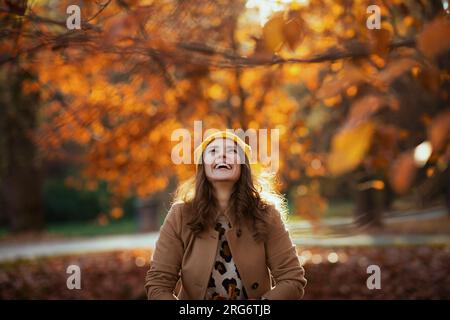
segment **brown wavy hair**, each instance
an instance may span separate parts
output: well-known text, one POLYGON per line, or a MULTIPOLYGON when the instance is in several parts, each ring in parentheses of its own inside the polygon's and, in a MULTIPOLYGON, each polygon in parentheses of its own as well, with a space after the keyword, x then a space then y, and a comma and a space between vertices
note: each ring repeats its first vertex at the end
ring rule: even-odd
MULTIPOLYGON (((249 223, 253 232, 253 236, 256 241, 266 241, 268 230, 268 212, 269 206, 273 205, 280 214, 284 221, 287 211, 284 197, 274 190, 274 176, 270 174, 262 172, 257 176, 253 174, 247 157, 245 157, 245 163, 241 164, 241 173, 239 179, 235 184, 230 198, 229 215, 237 231, 243 223, 249 223)), ((203 164, 199 164, 197 170, 195 177, 181 184, 177 190, 175 198, 175 202, 185 202, 185 207, 189 212, 190 219, 188 225, 196 236, 208 227, 213 226, 219 209, 218 202, 214 194, 213 185, 208 181, 203 164)))

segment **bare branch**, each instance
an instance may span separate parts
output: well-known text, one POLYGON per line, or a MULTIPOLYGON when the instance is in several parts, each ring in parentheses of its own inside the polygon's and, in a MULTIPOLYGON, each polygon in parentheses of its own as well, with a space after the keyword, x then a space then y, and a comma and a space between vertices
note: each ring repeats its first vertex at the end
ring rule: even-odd
MULTIPOLYGON (((191 51, 195 51, 201 54, 205 53, 209 56, 213 55, 224 56, 224 58, 221 62, 223 63, 222 67, 227 68, 235 68, 250 67, 265 66, 281 64, 308 63, 319 63, 329 61, 333 61, 348 58, 355 58, 364 57, 373 53, 368 46, 363 44, 355 45, 349 50, 343 50, 335 48, 330 48, 325 52, 311 57, 303 58, 295 58, 285 59, 277 55, 270 58, 257 58, 240 56, 236 55, 232 56, 230 53, 223 51, 216 51, 212 48, 205 46, 201 47, 198 43, 194 45, 184 44, 179 46, 180 48, 184 48, 191 51)), ((389 48, 393 49, 401 47, 415 47, 415 39, 408 39, 390 43, 389 48)))
MULTIPOLYGON (((344 49, 340 49, 333 47, 323 53, 304 58, 293 58, 285 59, 277 54, 270 57, 248 57, 239 55, 229 49, 223 49, 211 47, 203 44, 198 43, 184 42, 176 43, 171 47, 179 49, 170 50, 143 46, 142 43, 146 44, 149 41, 142 41, 142 38, 128 38, 134 41, 133 45, 126 47, 110 46, 95 40, 86 30, 81 33, 68 32, 43 41, 43 42, 32 47, 23 49, 13 56, 3 55, 0 59, 0 65, 13 61, 23 54, 35 51, 47 46, 56 47, 65 47, 75 43, 93 44, 92 48, 101 52, 107 52, 119 54, 139 54, 147 56, 153 59, 160 57, 168 62, 179 63, 188 63, 196 65, 207 66, 215 68, 249 68, 263 66, 303 63, 318 63, 349 58, 357 58, 369 56, 372 52, 368 45, 361 43, 354 43, 350 44, 344 49)), ((407 39, 393 42, 389 46, 390 50, 400 47, 415 47, 415 39, 407 39)), ((60 24, 60 22, 30 15, 29 18, 37 21, 60 24)), ((88 50, 85 46, 83 49, 88 50)))
POLYGON ((87 18, 87 22, 89 22, 96 18, 96 17, 102 13, 111 2, 111 0, 108 0, 105 4, 101 5, 101 7, 93 16, 88 19, 87 18))

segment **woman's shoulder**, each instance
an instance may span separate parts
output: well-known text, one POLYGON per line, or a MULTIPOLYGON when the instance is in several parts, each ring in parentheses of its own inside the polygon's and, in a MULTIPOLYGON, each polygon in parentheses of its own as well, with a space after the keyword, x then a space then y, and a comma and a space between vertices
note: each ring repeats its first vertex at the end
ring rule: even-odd
POLYGON ((267 218, 270 224, 285 224, 286 220, 286 218, 284 210, 282 209, 277 208, 277 206, 273 204, 267 204, 266 208, 267 218))
POLYGON ((182 201, 173 202, 168 212, 166 219, 169 220, 182 224, 184 220, 185 222, 186 220, 186 215, 188 214, 189 210, 189 205, 186 203, 182 201))
POLYGON ((177 211, 177 212, 182 210, 184 206, 186 206, 185 202, 181 201, 176 201, 171 204, 171 209, 170 207, 169 211, 177 211))
POLYGON ((170 208, 168 211, 168 215, 172 215, 176 217, 177 217, 183 214, 184 211, 186 211, 187 204, 185 202, 181 201, 177 201, 172 203, 170 208))
POLYGON ((274 204, 270 203, 266 203, 264 207, 266 213, 268 217, 272 218, 276 216, 280 216, 281 215, 279 210, 278 210, 274 204))

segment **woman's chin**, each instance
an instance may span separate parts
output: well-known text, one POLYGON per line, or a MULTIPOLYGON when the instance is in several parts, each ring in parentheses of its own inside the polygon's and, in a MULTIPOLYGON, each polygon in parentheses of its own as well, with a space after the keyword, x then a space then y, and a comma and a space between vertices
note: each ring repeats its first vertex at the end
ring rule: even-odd
POLYGON ((211 182, 233 182, 237 180, 235 176, 234 178, 234 175, 226 173, 222 173, 220 174, 216 174, 210 178, 211 182))

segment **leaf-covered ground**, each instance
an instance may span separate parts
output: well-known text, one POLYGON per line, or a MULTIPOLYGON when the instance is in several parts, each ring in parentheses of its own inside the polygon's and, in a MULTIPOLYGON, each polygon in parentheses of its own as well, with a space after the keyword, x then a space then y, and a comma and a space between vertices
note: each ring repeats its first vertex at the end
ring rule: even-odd
MULTIPOLYGON (((308 283, 304 299, 450 299, 450 247, 446 247, 390 247, 327 249, 319 248, 299 249, 300 259, 304 261, 308 283), (365 284, 369 275, 366 270, 368 265, 379 265, 381 269, 381 290, 369 290, 365 284)), ((49 258, 5 263, 0 264, 0 299, 145 299, 144 284, 145 273, 148 268, 150 252, 139 250, 130 251, 49 258), (73 264, 81 267, 81 290, 68 290, 66 284, 67 277, 66 268, 73 264)))

